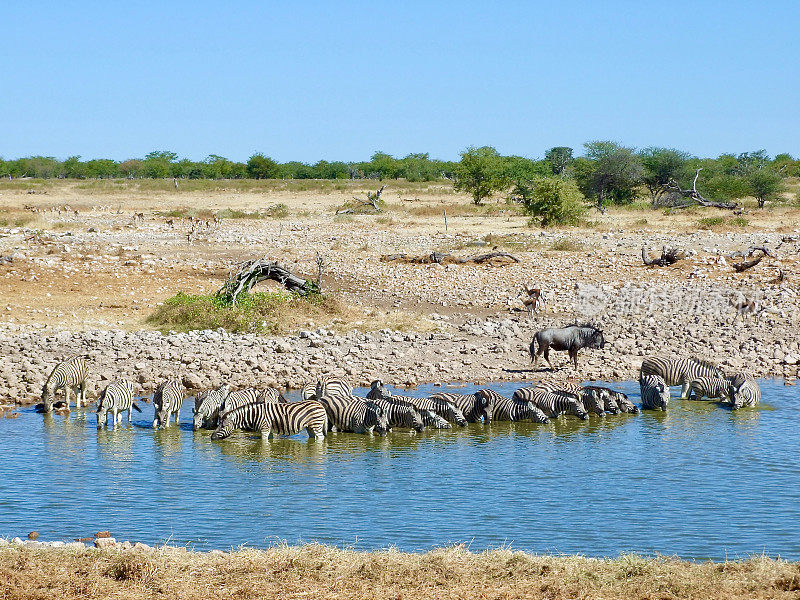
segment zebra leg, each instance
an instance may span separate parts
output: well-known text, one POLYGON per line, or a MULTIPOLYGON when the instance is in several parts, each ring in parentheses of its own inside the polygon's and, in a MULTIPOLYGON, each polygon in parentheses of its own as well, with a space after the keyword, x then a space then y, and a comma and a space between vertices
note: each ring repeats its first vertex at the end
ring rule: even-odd
POLYGON ((683 382, 682 386, 680 399, 687 399, 689 390, 690 382, 683 382))
MULTIPOLYGON (((69 396, 70 387, 67 385, 64 386, 65 403, 66 411, 70 413, 70 394, 69 396)), ((76 395, 76 405, 77 403, 77 393, 76 395)))

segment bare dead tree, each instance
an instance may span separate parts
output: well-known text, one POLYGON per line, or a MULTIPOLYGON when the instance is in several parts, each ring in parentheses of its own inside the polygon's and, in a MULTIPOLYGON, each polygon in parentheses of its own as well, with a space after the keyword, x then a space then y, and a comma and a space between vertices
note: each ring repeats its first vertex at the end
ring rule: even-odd
POLYGON ((519 263, 519 259, 509 253, 498 251, 461 258, 455 257, 449 253, 435 252, 426 255, 418 256, 414 256, 403 254, 383 255, 380 260, 383 262, 401 262, 411 264, 481 264, 485 263, 494 264, 507 264, 512 262, 519 263))
POLYGON ((337 211, 337 214, 353 214, 358 210, 371 209, 377 212, 381 212, 381 208, 378 203, 379 203, 381 195, 386 186, 384 185, 374 193, 367 192, 367 198, 366 200, 355 197, 352 198, 359 203, 357 206, 337 211))
POLYGON ((732 263, 732 266, 736 272, 742 272, 751 268, 757 265, 766 257, 775 258, 766 247, 749 247, 747 252, 741 252, 735 253, 731 257, 739 256, 745 259, 738 263, 732 263))
POLYGON ((288 290, 303 296, 309 293, 318 291, 316 284, 296 275, 275 261, 265 258, 252 260, 236 265, 230 272, 227 280, 217 293, 217 296, 229 302, 235 307, 237 297, 243 292, 248 293, 253 286, 264 280, 273 280, 281 284, 288 290))
POLYGON ((667 189, 691 201, 684 204, 673 206, 670 210, 680 209, 698 205, 705 207, 713 207, 727 209, 735 209, 739 206, 735 203, 715 202, 705 199, 698 191, 696 186, 700 171, 703 170, 702 167, 697 169, 693 180, 691 189, 682 189, 676 180, 672 179, 667 185, 667 189))
POLYGON ((660 258, 651 259, 649 258, 646 246, 642 246, 642 259, 645 266, 656 266, 660 267, 672 265, 673 264, 685 257, 682 252, 679 252, 675 247, 662 247, 662 252, 660 258))

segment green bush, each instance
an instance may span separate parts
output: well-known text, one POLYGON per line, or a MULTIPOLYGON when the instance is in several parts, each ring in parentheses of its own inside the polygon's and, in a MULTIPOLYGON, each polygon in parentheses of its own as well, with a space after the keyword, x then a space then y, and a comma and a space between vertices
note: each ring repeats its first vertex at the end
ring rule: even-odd
POLYGON ((531 181, 525 196, 524 204, 527 214, 540 218, 542 227, 558 224, 577 224, 586 210, 584 202, 585 198, 573 181, 555 177, 546 177, 531 181))
POLYGON ((287 332, 303 321, 335 316, 344 312, 341 304, 334 298, 328 295, 312 294, 301 296, 287 292, 260 292, 239 294, 235 308, 224 299, 214 295, 191 295, 181 292, 167 300, 148 317, 147 322, 161 330, 189 331, 221 328, 234 333, 255 332, 265 334, 275 334, 287 332))

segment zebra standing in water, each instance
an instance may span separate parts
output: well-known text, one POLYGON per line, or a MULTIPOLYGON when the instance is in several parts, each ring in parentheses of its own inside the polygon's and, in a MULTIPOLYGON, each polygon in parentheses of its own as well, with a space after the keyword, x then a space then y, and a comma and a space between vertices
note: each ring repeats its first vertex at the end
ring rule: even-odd
POLYGON ((195 404, 193 416, 193 430, 197 430, 207 426, 213 427, 217 427, 220 408, 230 392, 229 384, 225 383, 215 389, 206 391, 195 400, 195 404))
POLYGON ((469 395, 441 392, 428 396, 432 400, 448 402, 460 410, 463 414, 467 422, 477 422, 482 421, 486 423, 490 423, 492 419, 493 409, 493 402, 491 398, 474 394, 469 395))
POLYGON ((375 431, 380 434, 385 434, 389 427, 387 415, 382 408, 370 400, 366 400, 352 396, 326 395, 316 400, 325 408, 328 418, 328 425, 331 431, 352 432, 362 434, 371 434, 375 431))
POLYGON ((730 383, 729 394, 732 404, 732 408, 735 410, 748 406, 754 406, 759 403, 761 396, 760 389, 755 379, 748 373, 741 372, 734 375, 731 379, 730 383))
POLYGON ((687 399, 691 381, 704 377, 713 377, 724 379, 725 375, 721 369, 712 363, 693 358, 675 359, 669 359, 654 357, 646 357, 642 362, 640 375, 656 375, 662 378, 668 386, 682 385, 680 399, 687 399))
POLYGON ((642 374, 640 377, 640 388, 643 408, 649 409, 666 411, 670 396, 670 392, 669 387, 663 378, 658 375, 652 375, 642 374))
POLYGON ((599 397, 603 404, 603 410, 607 413, 614 415, 619 414, 621 410, 612 391, 608 388, 597 386, 583 386, 588 390, 593 390, 599 397))
POLYGON ((538 388, 527 387, 516 390, 511 400, 522 403, 530 402, 537 408, 550 418, 556 418, 563 414, 567 414, 575 416, 583 420, 588 419, 588 413, 581 402, 572 396, 558 393, 548 392, 538 388))
POLYGON ((225 413, 245 405, 259 403, 260 393, 258 389, 250 387, 234 391, 229 393, 220 407, 219 412, 220 418, 225 413))
POLYGON ((544 424, 549 423, 549 418, 539 409, 530 402, 519 402, 503 396, 491 389, 477 390, 476 395, 491 403, 493 407, 493 421, 517 421, 530 420, 536 423, 544 424))
POLYGON ((711 399, 727 399, 729 395, 730 380, 713 377, 701 377, 690 382, 687 398, 691 400, 700 400, 705 397, 711 399))
POLYGON ((399 427, 410 428, 419 433, 424 430, 425 425, 421 414, 410 405, 400 403, 381 399, 373 399, 369 400, 383 409, 387 416, 389 431, 393 427, 399 427))
POLYGON ((183 389, 180 380, 172 378, 162 382, 157 388, 153 397, 153 401, 155 412, 152 428, 164 427, 169 426, 171 416, 174 414, 175 418, 175 423, 179 425, 179 412, 181 408, 183 400, 183 389))
POLYGON ((605 417, 605 403, 598 391, 590 387, 584 387, 577 384, 567 382, 557 383, 548 382, 537 384, 535 387, 546 392, 571 396, 582 403, 585 409, 594 413, 601 417, 605 417))
POLYGON ((273 434, 286 435, 293 435, 305 428, 310 439, 320 440, 324 436, 327 428, 327 418, 326 409, 317 401, 302 401, 289 403, 278 403, 272 402, 248 404, 235 408, 221 416, 219 424, 211 436, 212 440, 225 439, 236 429, 241 429, 247 431, 260 431, 263 438, 267 439, 273 434))
POLYGON ((133 400, 133 393, 132 386, 128 381, 122 380, 118 380, 107 385, 98 398, 98 405, 96 413, 97 417, 97 429, 101 429, 103 424, 107 425, 107 418, 108 414, 112 414, 112 426, 115 427, 122 421, 122 412, 128 411, 128 422, 131 423, 132 418, 131 414, 133 409, 141 413, 141 410, 133 400))
POLYGON ((450 428, 441 426, 441 420, 453 422, 461 426, 466 426, 467 421, 460 409, 449 402, 440 399, 430 398, 418 398, 407 396, 396 396, 384 388, 383 381, 377 380, 372 382, 370 391, 366 394, 368 399, 400 400, 411 405, 422 415, 425 425, 437 428, 450 428), (430 413, 427 417, 425 413, 430 413))
POLYGON ((56 365, 43 386, 42 399, 44 406, 44 412, 50 412, 53 407, 55 394, 58 389, 63 389, 65 397, 65 408, 69 412, 70 389, 75 392, 76 400, 76 408, 87 405, 86 393, 88 370, 85 360, 83 356, 74 356, 56 365))

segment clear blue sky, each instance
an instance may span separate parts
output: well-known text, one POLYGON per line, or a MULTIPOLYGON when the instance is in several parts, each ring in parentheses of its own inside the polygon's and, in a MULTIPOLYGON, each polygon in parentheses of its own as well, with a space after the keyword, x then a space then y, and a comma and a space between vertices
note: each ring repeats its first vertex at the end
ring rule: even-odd
POLYGON ((468 145, 493 145, 502 153, 538 157, 553 145, 580 147, 587 140, 612 139, 631 146, 666 145, 707 156, 765 148, 771 155, 785 151, 800 157, 800 1, 780 2, 499 2, 228 2, 197 0, 190 2, 7 2, 3 8, 3 33, 0 37, 0 157, 13 158, 35 154, 126 159, 162 148, 199 161, 211 152, 242 161, 258 150, 280 161, 363 160, 379 149, 397 156, 426 151, 436 158, 453 159, 468 145))

